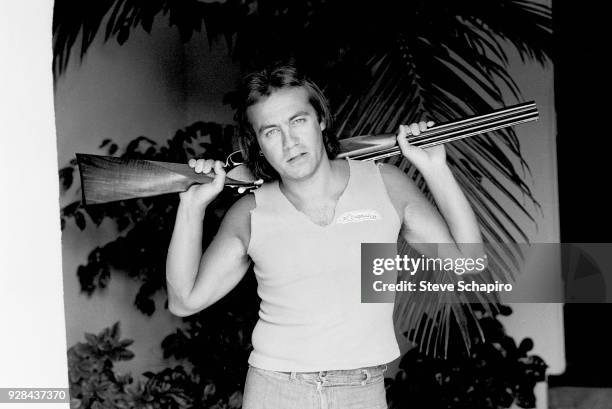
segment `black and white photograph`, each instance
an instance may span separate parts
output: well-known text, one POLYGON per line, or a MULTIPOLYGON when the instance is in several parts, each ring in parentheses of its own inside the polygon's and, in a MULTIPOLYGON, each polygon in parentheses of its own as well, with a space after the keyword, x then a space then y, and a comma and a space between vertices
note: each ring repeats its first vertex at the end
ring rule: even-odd
POLYGON ((610 220, 606 197, 605 105, 592 94, 605 94, 600 11, 554 0, 450 0, 359 2, 336 0, 228 0, 104 1, 38 0, 4 7, 2 80, 7 85, 2 111, 4 157, 0 297, 6 331, 0 367, 0 405, 34 404, 43 388, 62 389, 63 398, 48 404, 79 409, 126 408, 275 409, 279 408, 602 409, 612 405, 612 356, 606 330, 612 296, 610 220))

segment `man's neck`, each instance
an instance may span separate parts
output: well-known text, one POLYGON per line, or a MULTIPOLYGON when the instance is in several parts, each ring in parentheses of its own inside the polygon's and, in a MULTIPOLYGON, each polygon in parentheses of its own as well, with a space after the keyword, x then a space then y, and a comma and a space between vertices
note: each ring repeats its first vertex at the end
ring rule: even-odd
POLYGON ((341 184, 342 172, 339 165, 330 160, 325 156, 320 162, 318 167, 311 175, 306 178, 298 180, 292 179, 281 179, 279 185, 284 194, 295 201, 302 202, 309 200, 323 200, 330 199, 336 192, 341 184))

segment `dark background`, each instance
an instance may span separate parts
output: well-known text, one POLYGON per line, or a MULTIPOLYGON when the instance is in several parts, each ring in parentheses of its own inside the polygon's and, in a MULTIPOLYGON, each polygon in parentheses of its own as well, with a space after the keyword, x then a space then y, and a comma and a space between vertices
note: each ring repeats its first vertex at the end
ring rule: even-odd
MULTIPOLYGON (((558 132, 557 144, 558 150, 559 198, 561 242, 610 242, 610 229, 612 225, 608 195, 610 184, 608 180, 611 159, 608 148, 611 136, 606 123, 611 114, 608 89, 610 70, 609 61, 609 13, 603 11, 603 3, 592 3, 557 0, 553 2, 554 33, 555 92, 558 132)), ((612 386, 612 343, 608 334, 612 320, 612 304, 566 304, 564 308, 565 324, 567 369, 563 375, 549 377, 549 386, 612 386)))

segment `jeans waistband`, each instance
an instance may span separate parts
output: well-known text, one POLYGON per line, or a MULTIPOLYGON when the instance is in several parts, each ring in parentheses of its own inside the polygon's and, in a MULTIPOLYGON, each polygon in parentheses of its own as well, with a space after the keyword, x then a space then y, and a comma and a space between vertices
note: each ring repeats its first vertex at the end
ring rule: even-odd
POLYGON ((384 378, 384 373, 387 369, 387 365, 374 366, 347 370, 333 370, 309 372, 283 372, 266 370, 250 366, 255 370, 265 375, 271 376, 280 379, 301 381, 309 383, 316 384, 319 388, 323 386, 365 384, 377 382, 384 378))

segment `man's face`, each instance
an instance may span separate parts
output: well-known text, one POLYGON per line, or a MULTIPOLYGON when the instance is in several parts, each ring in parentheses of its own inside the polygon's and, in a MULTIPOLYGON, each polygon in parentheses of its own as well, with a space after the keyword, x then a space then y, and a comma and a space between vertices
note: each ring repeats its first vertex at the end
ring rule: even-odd
POLYGON ((283 180, 302 180, 313 174, 326 154, 322 134, 326 126, 323 122, 319 123, 315 109, 308 100, 308 92, 301 87, 282 88, 248 108, 247 114, 265 158, 278 173, 283 180))

